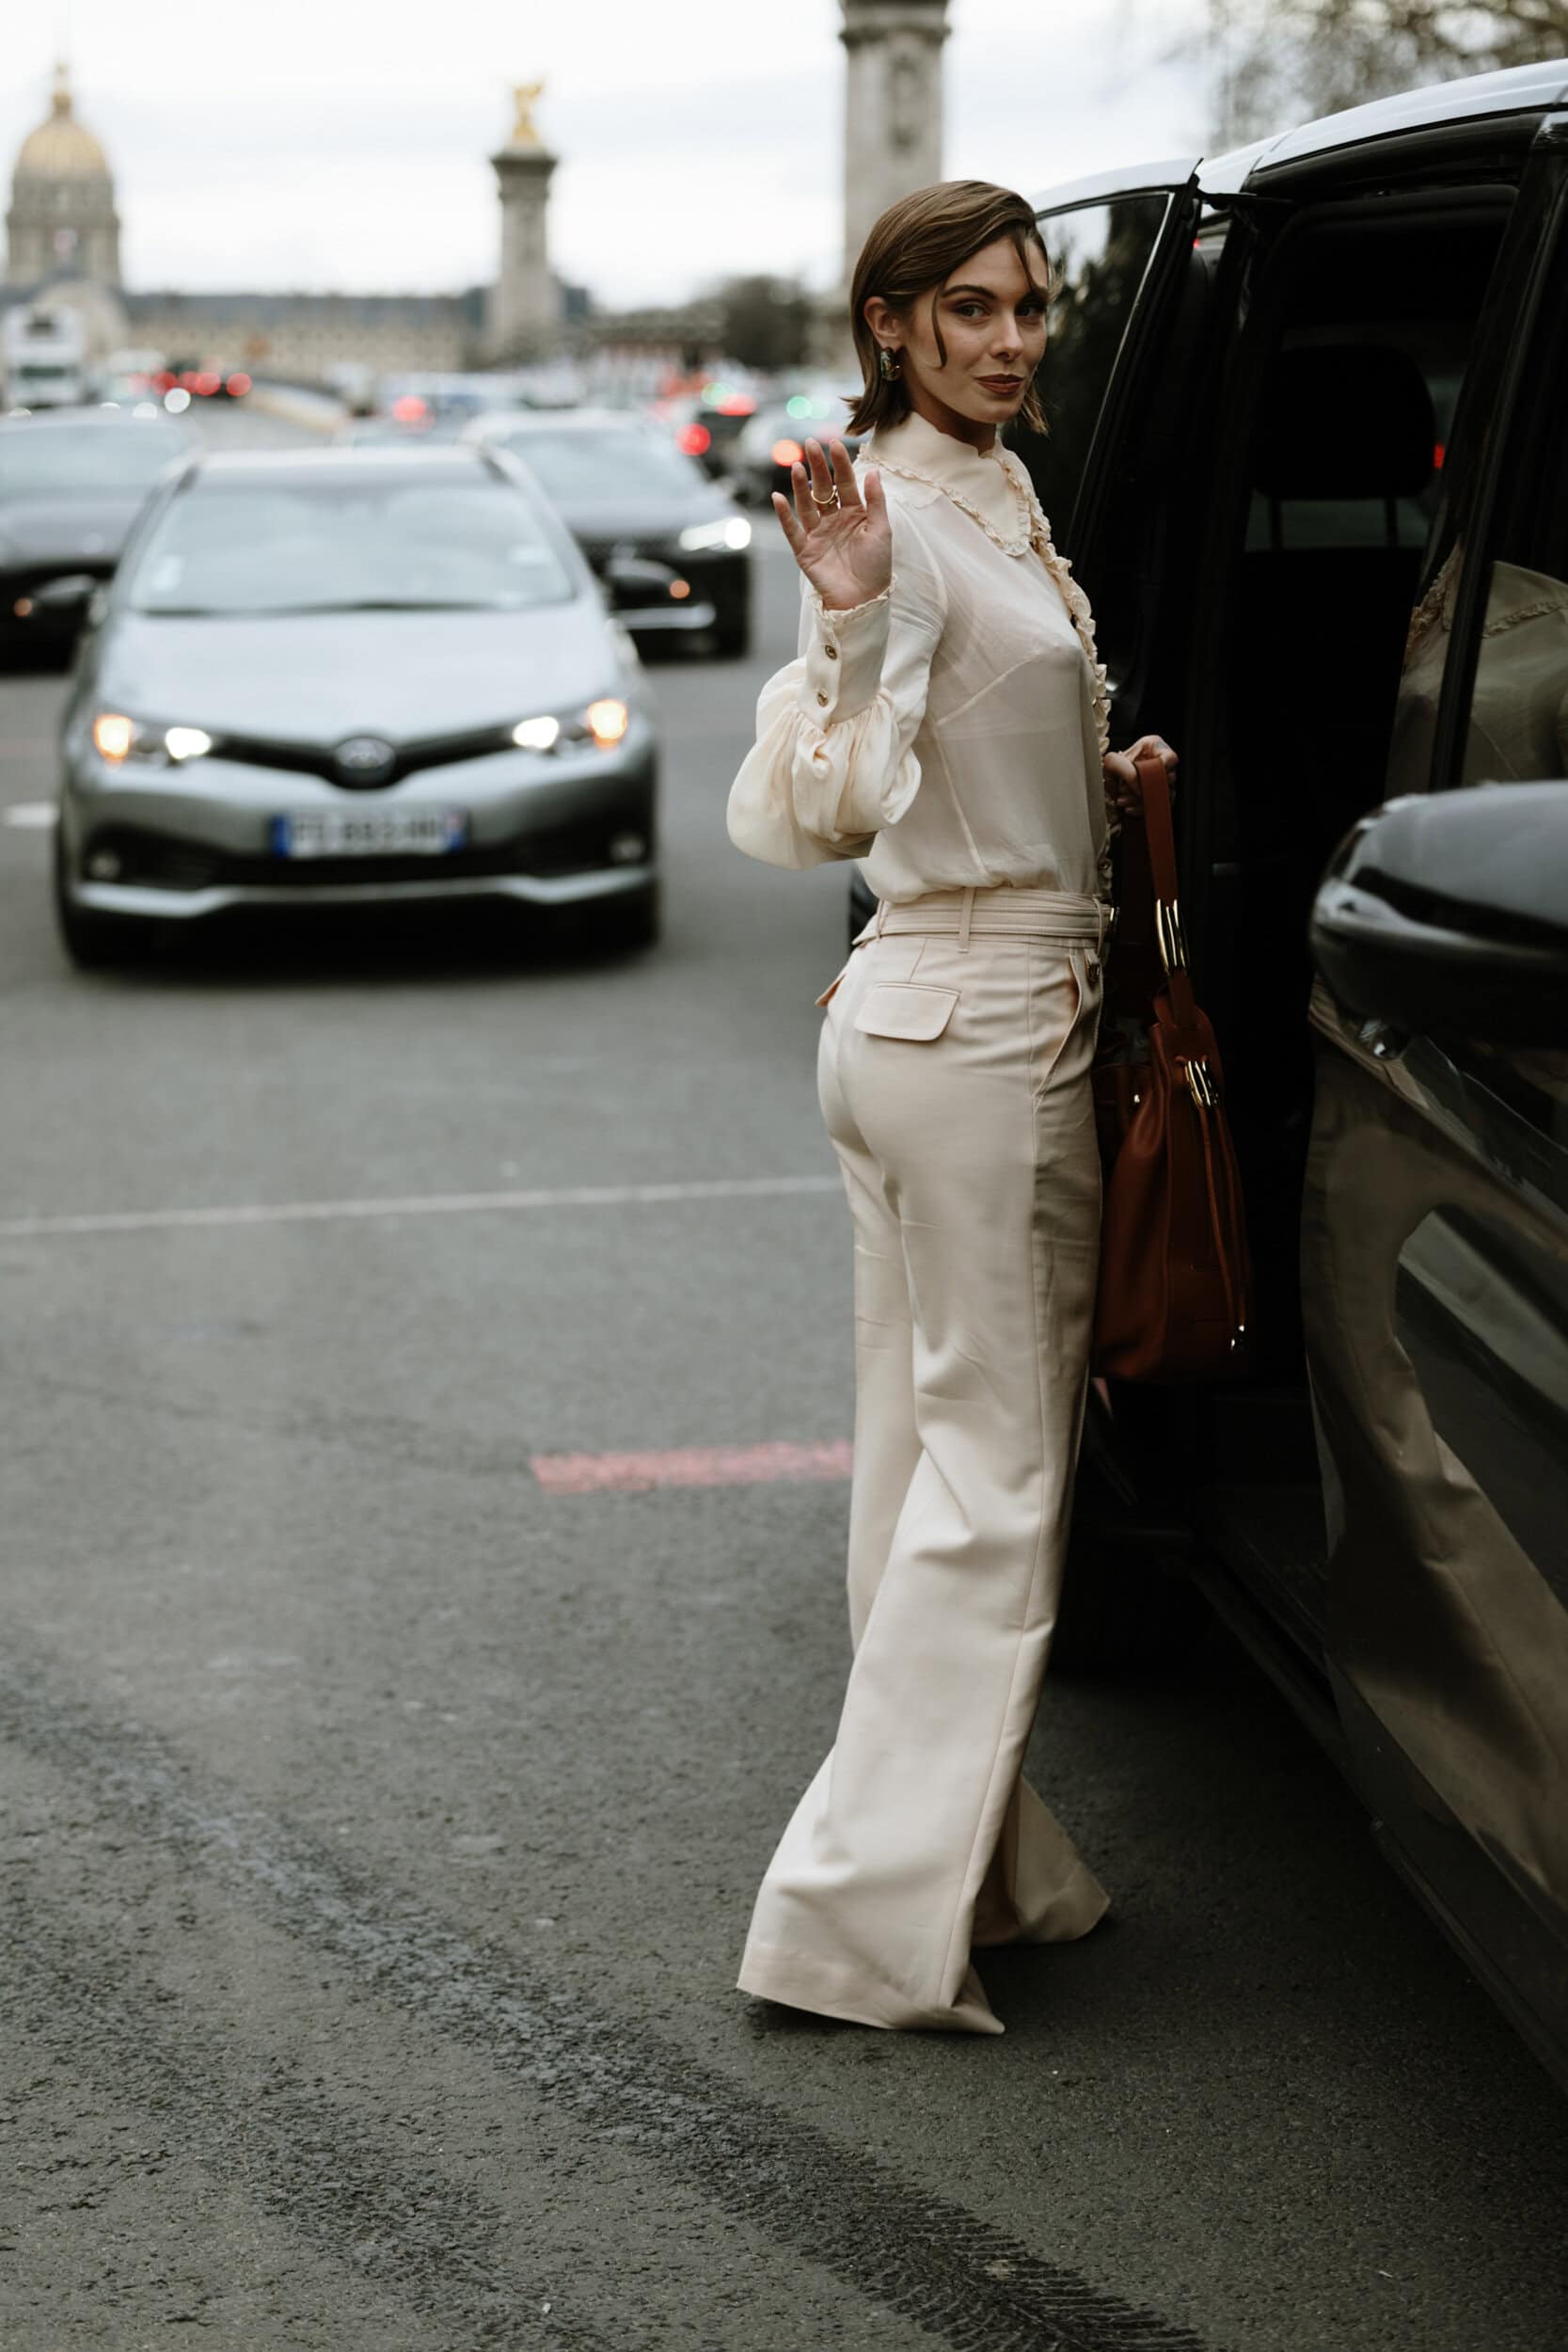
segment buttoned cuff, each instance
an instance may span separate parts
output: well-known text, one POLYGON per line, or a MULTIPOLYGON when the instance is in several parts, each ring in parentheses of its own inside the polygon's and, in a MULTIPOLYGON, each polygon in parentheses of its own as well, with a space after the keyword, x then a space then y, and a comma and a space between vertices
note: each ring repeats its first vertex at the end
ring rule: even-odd
POLYGON ((825 608, 816 590, 808 590, 807 606, 810 621, 801 699, 805 713, 821 728, 855 717, 871 705, 879 687, 889 634, 892 584, 879 595, 856 607, 840 611, 825 608))

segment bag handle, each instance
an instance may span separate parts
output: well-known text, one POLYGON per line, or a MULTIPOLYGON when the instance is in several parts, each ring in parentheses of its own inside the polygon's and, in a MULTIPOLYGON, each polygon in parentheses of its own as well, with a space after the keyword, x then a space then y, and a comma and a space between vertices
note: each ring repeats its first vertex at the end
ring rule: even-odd
POLYGON ((1192 1021, 1196 1006, 1180 917, 1179 882, 1168 777, 1164 761, 1157 754, 1144 753, 1135 761, 1148 869, 1152 890, 1155 940, 1167 980, 1173 1013, 1183 1026, 1192 1021))

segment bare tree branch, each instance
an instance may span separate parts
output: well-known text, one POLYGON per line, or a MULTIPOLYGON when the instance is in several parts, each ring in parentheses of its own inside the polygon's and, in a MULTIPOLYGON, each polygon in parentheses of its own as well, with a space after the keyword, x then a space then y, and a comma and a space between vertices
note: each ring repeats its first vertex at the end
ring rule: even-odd
POLYGON ((1452 5, 1450 0, 1209 0, 1207 35, 1201 46, 1212 76, 1213 130, 1219 144, 1229 145, 1265 135, 1305 116, 1331 113, 1412 86, 1568 56, 1568 0, 1485 0, 1485 5, 1452 5))

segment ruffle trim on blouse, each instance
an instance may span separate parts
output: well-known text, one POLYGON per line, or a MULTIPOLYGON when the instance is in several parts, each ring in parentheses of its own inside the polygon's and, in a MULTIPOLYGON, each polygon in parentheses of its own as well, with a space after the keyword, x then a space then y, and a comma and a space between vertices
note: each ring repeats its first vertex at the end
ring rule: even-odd
MULTIPOLYGON (((1091 605, 1085 592, 1071 576, 1071 563, 1054 548, 1049 524, 1026 469, 1013 452, 1002 453, 1010 476, 1026 500, 1031 522, 1030 542, 1055 582, 1090 668, 1092 705, 1101 762, 1109 751, 1111 705, 1106 666, 1098 657, 1091 605)), ((1108 791, 1103 800, 1106 832, 1098 865, 1101 897, 1110 898, 1114 888, 1112 850, 1122 830, 1119 811, 1108 791)))
POLYGON ((1025 468, 1011 451, 1003 453, 1011 477, 1027 501, 1031 524, 1029 540, 1054 580, 1091 669, 1093 705, 1101 757, 1109 750, 1110 705, 1106 667, 1098 658, 1091 607, 1086 594, 1071 576, 1071 563, 1054 548, 1049 524, 1025 468))

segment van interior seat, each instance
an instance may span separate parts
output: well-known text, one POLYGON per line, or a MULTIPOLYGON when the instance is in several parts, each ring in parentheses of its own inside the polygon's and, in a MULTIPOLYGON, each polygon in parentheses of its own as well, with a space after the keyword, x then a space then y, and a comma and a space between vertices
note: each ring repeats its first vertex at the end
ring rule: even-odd
POLYGON ((1418 362, 1402 349, 1368 342, 1284 349, 1274 359, 1256 424, 1251 479, 1270 509, 1274 545, 1243 555, 1234 628, 1240 759, 1272 771, 1287 805, 1238 809, 1244 859, 1283 854, 1289 862, 1288 888, 1309 895, 1334 845, 1358 815, 1380 800, 1403 649, 1423 550, 1400 544, 1395 502, 1424 492, 1434 471, 1434 415, 1430 390, 1418 362), (1284 501, 1371 501, 1354 525, 1361 544, 1291 545, 1284 501))

